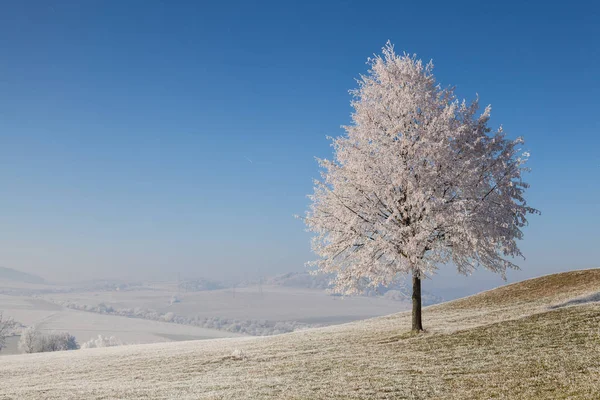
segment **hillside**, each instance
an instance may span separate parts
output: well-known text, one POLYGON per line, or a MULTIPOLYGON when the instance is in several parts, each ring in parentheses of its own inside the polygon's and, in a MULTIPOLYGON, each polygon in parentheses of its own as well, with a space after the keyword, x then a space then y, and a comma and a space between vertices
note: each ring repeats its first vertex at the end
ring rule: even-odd
POLYGON ((44 279, 38 276, 19 271, 14 269, 0 266, 0 280, 6 280, 25 283, 41 284, 45 282, 44 279))
POLYGON ((520 399, 599 399, 600 393, 600 269, 557 274, 513 284, 466 298, 424 308, 424 319, 427 332, 416 337, 410 333, 410 314, 402 313, 358 322, 264 338, 240 338, 144 345, 4 357, 0 363, 0 399, 106 399, 110 398, 163 399, 282 399, 480 399, 497 398, 520 399))

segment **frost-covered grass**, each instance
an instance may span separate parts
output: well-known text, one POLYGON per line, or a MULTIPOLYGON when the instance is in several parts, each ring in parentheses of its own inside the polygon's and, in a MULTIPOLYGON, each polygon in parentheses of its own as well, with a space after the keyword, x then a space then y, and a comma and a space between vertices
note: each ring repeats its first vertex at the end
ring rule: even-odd
POLYGON ((490 399, 600 399, 600 304, 596 302, 578 303, 554 309, 554 305, 563 303, 569 298, 598 292, 600 285, 600 269, 561 274, 512 285, 465 299, 423 309, 427 332, 420 335, 410 334, 410 314, 404 313, 336 326, 262 338, 239 338, 116 347, 47 354, 7 356, 0 360, 0 399, 265 399, 490 399), (532 288, 534 295, 526 294, 532 288))

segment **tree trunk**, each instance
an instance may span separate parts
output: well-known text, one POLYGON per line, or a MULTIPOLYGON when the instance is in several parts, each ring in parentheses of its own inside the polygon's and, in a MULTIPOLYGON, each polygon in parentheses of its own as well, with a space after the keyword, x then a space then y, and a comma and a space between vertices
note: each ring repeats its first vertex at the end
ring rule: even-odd
POLYGON ((422 320, 422 315, 421 310, 422 310, 421 287, 421 280, 420 275, 418 271, 413 271, 413 281, 412 304, 412 331, 415 332, 423 331, 422 320))

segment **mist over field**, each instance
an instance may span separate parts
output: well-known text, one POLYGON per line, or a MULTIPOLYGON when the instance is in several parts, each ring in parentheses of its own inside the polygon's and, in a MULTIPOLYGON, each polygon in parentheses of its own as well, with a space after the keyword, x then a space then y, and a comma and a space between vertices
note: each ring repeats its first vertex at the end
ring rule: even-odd
MULTIPOLYGON (((355 297, 338 296, 330 292, 330 277, 312 276, 307 273, 291 273, 262 278, 255 281, 222 282, 204 279, 172 281, 150 281, 96 280, 64 284, 51 284, 39 277, 4 268, 0 272, 0 303, 5 316, 11 316, 19 327, 35 327, 42 332, 68 332, 82 344, 98 337, 115 337, 122 344, 131 344, 246 336, 265 336, 342 323, 396 312, 408 309, 410 299, 405 287, 385 288, 355 297)), ((1 355, 18 353, 19 330, 15 329, 1 355)), ((443 299, 426 293, 425 304, 435 304, 443 299)))

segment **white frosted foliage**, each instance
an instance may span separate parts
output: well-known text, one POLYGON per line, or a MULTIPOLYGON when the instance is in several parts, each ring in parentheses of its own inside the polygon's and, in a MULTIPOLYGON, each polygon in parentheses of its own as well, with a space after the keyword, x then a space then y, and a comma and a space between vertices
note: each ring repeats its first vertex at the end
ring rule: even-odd
POLYGON ((309 231, 315 232, 311 248, 320 258, 313 263, 321 272, 337 274, 334 284, 339 292, 353 293, 368 285, 388 284, 406 273, 415 272, 422 276, 431 275, 440 264, 452 262, 462 274, 468 274, 480 266, 504 275, 508 268, 519 268, 510 260, 522 255, 516 243, 521 237, 527 214, 539 212, 528 206, 523 194, 528 186, 522 179, 528 154, 520 148, 523 139, 508 140, 501 128, 493 131, 488 126, 491 110, 490 105, 478 116, 478 100, 469 104, 456 98, 452 88, 443 89, 434 80, 432 63, 425 65, 413 56, 396 54, 388 42, 381 55, 369 60, 371 70, 359 79, 358 89, 354 90, 352 124, 344 127, 345 134, 332 140, 334 160, 318 159, 322 171, 320 180, 316 180, 310 208, 305 219, 309 231))
POLYGON ((110 347, 119 346, 123 345, 123 342, 115 336, 106 336, 98 335, 98 338, 93 338, 86 342, 81 345, 81 348, 95 348, 110 347))

